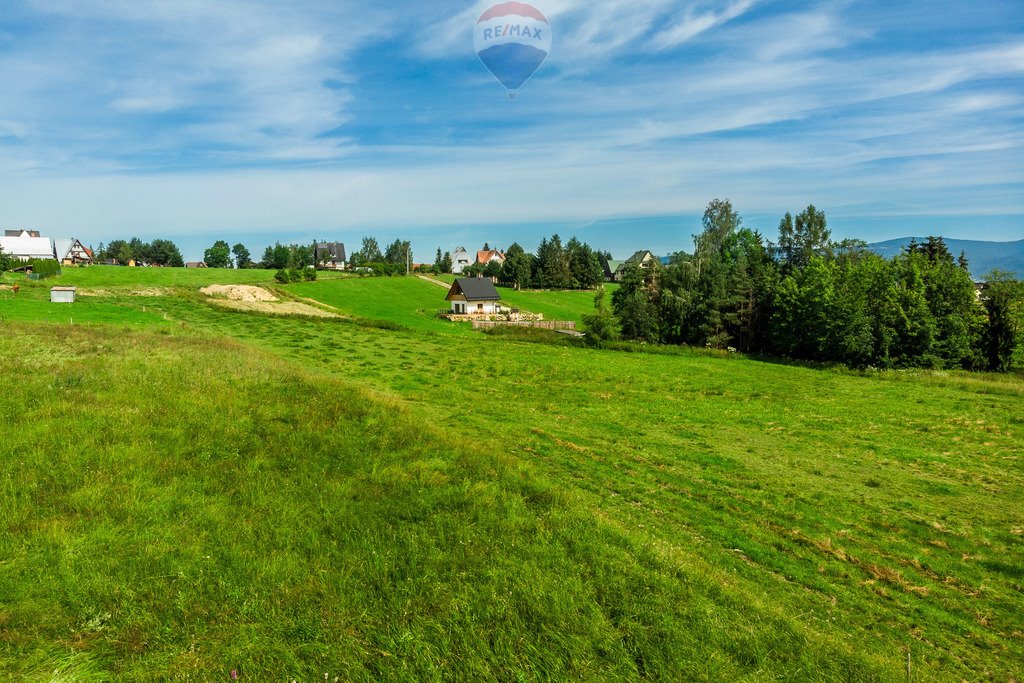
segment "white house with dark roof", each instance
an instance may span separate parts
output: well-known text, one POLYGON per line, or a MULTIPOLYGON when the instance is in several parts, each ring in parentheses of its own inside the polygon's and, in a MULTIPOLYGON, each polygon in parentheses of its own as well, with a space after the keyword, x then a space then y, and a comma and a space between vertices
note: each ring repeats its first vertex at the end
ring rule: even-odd
POLYGON ((70 238, 53 239, 54 245, 54 252, 59 262, 63 265, 91 264, 93 261, 93 253, 83 245, 78 239, 70 238))
POLYGON ((38 236, 38 232, 21 231, 17 236, 12 235, 12 231, 7 231, 4 237, 0 237, 0 249, 9 256, 22 261, 28 261, 32 259, 56 259, 54 244, 51 239, 38 236))
POLYGON ((339 242, 319 242, 315 244, 315 263, 325 268, 335 270, 345 270, 347 263, 347 257, 345 245, 339 242))
POLYGON ((479 278, 459 278, 452 285, 446 298, 451 304, 451 313, 458 315, 491 315, 499 312, 501 298, 492 281, 487 278, 477 277, 479 278))

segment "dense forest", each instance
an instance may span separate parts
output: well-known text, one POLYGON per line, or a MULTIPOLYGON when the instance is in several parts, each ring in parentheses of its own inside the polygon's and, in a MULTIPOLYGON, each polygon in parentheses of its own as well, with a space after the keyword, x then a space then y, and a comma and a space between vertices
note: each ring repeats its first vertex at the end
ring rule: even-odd
POLYGON ((767 242, 760 233, 746 228, 728 200, 714 200, 707 206, 693 254, 675 253, 665 267, 630 269, 613 295, 611 311, 602 304, 589 322, 606 337, 612 335, 606 318, 614 312, 624 339, 710 347, 805 360, 842 362, 852 367, 916 367, 1008 370, 1013 361, 1021 312, 1021 284, 1005 274, 993 273, 979 293, 970 275, 965 257, 952 255, 941 238, 932 237, 889 260, 872 253, 862 241, 832 242, 824 214, 811 205, 795 217, 788 213, 780 223, 777 243, 767 242))

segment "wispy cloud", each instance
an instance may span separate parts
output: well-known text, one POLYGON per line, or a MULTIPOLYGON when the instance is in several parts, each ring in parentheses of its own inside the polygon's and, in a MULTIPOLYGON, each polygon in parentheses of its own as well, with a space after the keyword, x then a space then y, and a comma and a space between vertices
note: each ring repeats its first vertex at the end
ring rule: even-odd
POLYGON ((993 2, 957 20, 931 16, 925 0, 912 0, 906 16, 879 1, 799 4, 762 0, 536 1, 553 22, 556 49, 513 106, 472 54, 472 26, 491 0, 442 9, 404 0, 369 11, 354 0, 312 0, 296 7, 269 1, 135 0, 23 1, 17 7, 41 28, 31 34, 0 25, 0 128, 0 219, 114 230, 144 224, 163 229, 276 229, 297 224, 338 231, 362 226, 594 220, 611 216, 697 213, 712 196, 728 196, 746 212, 781 212, 811 202, 845 215, 1018 215, 1024 213, 1024 136, 1019 113, 1024 85, 1024 33, 1010 3, 993 2))
POLYGON ((652 39, 652 45, 658 49, 666 49, 674 47, 706 31, 736 18, 747 12, 757 4, 755 0, 738 0, 717 11, 711 10, 699 11, 694 7, 687 8, 681 18, 675 21, 671 27, 655 34, 652 39))
POLYGON ((324 88, 324 81, 345 84, 352 80, 346 69, 351 53, 382 31, 384 13, 346 2, 307 2, 299 9, 273 2, 203 2, 198 0, 139 2, 120 0, 87 0, 80 2, 36 2, 30 6, 42 20, 53 25, 54 33, 8 41, 12 59, 0 60, 0 76, 8 92, 16 93, 17 104, 10 102, 10 112, 0 101, 0 117, 19 113, 40 122, 35 137, 40 147, 66 145, 70 141, 97 134, 130 165, 130 156, 178 155, 184 150, 209 149, 214 156, 226 152, 276 160, 284 157, 319 159, 339 153, 337 140, 318 140, 316 135, 339 126, 348 118, 344 110, 352 95, 347 88, 324 88), (161 115, 158 127, 144 116, 161 115))

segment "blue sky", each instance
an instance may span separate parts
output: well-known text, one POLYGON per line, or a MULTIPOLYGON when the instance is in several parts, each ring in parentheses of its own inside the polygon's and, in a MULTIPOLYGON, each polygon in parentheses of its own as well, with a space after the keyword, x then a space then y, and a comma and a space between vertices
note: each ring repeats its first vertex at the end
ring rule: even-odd
POLYGON ((73 235, 94 244, 119 236, 172 237, 194 259, 215 239, 242 240, 256 253, 269 242, 324 238, 356 243, 362 234, 411 238, 418 260, 431 260, 435 248, 521 242, 528 248, 554 230, 622 255, 644 247, 662 253, 689 248, 703 208, 712 197, 730 198, 750 226, 773 238, 781 215, 813 203, 827 213, 835 236, 876 240, 932 232, 965 239, 1024 239, 1024 16, 1018 0, 859 2, 549 0, 533 2, 551 20, 554 42, 549 58, 512 104, 473 53, 473 24, 493 2, 392 2, 380 7, 347 0, 308 0, 294 7, 276 0, 3 0, 0 10, 0 225, 73 235))

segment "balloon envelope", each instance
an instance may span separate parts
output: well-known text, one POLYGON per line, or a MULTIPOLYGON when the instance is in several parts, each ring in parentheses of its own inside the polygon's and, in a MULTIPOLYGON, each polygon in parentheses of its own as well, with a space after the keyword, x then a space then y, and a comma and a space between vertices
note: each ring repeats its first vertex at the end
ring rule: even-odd
POLYGON ((510 91, 510 98, 537 71, 549 54, 552 40, 550 25, 544 14, 530 5, 519 2, 503 2, 492 7, 482 14, 477 23, 474 35, 474 45, 479 58, 501 84, 510 91))

